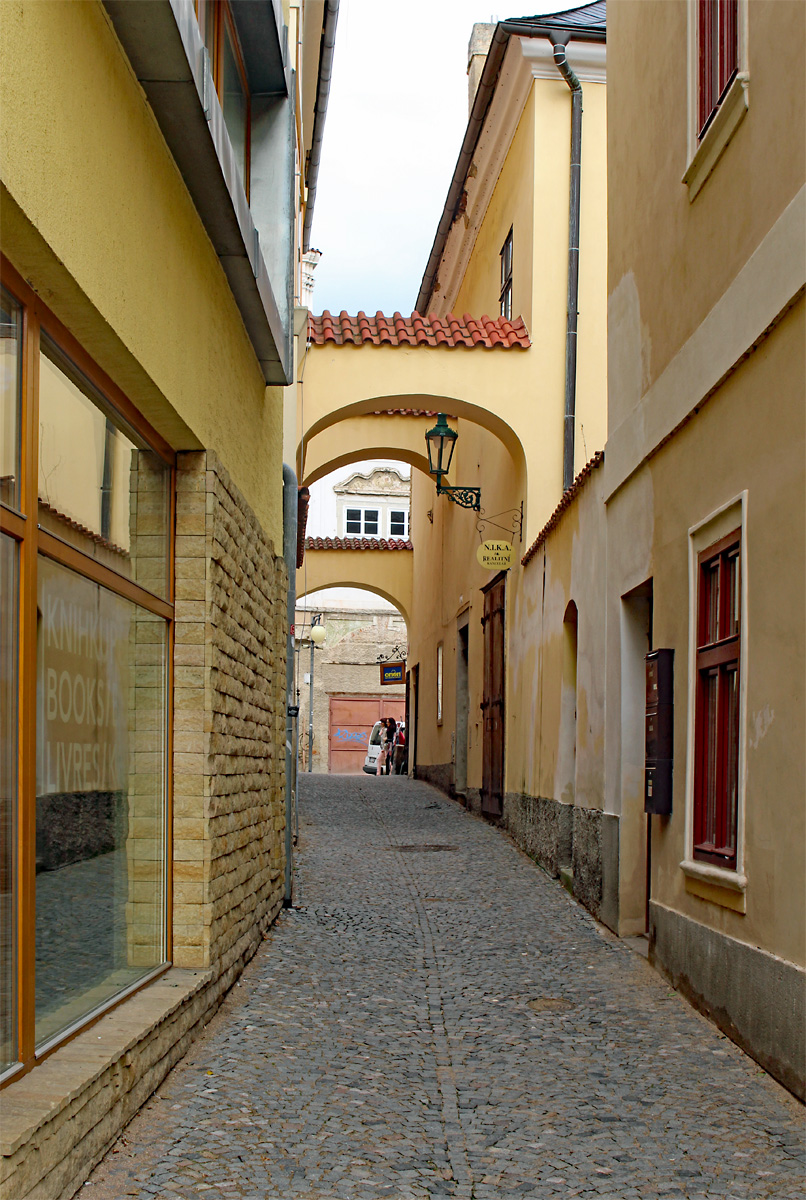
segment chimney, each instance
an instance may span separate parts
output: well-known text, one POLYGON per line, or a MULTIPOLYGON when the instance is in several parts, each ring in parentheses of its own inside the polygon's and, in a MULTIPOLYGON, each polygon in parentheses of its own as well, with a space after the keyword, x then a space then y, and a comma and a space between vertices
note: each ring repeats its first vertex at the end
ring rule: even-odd
POLYGON ((473 27, 468 46, 468 112, 471 112, 486 58, 496 26, 494 23, 475 23, 473 27))
POLYGON ((313 248, 302 254, 301 259, 300 286, 300 305, 311 310, 314 285, 314 272, 321 256, 321 252, 313 248))

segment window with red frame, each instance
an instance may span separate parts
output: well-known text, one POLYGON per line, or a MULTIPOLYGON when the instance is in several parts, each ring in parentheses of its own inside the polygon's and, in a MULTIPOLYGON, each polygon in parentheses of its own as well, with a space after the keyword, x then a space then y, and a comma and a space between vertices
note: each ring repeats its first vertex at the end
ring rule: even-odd
POLYGON ((736 866, 737 846, 739 708, 740 613, 741 568, 740 551, 740 534, 738 530, 699 555, 696 669, 697 673, 694 798, 694 858, 733 870, 736 866))
POLYGON ((698 140, 701 140, 712 121, 726 92, 738 70, 738 0, 698 0, 698 94, 699 98, 698 121, 698 140))

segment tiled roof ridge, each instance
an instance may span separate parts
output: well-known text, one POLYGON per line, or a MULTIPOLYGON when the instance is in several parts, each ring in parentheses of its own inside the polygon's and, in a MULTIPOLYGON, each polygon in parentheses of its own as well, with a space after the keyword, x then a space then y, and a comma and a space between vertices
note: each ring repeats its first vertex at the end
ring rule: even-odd
POLYGON ((338 537, 308 537, 305 541, 305 550, 383 550, 387 551, 402 550, 413 550, 413 545, 409 539, 396 538, 338 537))
POLYGON ((586 481, 590 476, 604 461, 604 451, 598 451, 594 455, 582 469, 562 497, 559 503, 533 543, 522 557, 521 563, 524 567, 535 555, 552 530, 558 525, 562 515, 580 492, 586 481))
POLYGON ((528 331, 521 317, 511 319, 501 316, 493 318, 485 314, 477 318, 466 312, 461 318, 451 312, 442 318, 433 313, 426 316, 413 311, 408 318, 396 311, 390 318, 379 311, 371 317, 362 310, 352 317, 343 309, 337 316, 325 309, 321 315, 308 314, 308 338, 314 345, 374 345, 484 348, 528 348, 531 344, 528 331))

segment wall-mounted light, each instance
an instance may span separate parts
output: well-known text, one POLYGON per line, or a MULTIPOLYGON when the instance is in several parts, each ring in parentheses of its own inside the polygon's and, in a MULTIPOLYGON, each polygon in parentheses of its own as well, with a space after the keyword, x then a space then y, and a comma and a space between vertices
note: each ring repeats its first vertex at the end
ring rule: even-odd
POLYGON ((442 478, 448 473, 458 435, 448 424, 444 413, 438 413, 436 426, 427 432, 425 436, 428 450, 429 468, 430 473, 436 476, 436 485, 437 495, 447 495, 452 502, 475 511, 480 511, 480 489, 475 487, 451 487, 442 485, 442 478))

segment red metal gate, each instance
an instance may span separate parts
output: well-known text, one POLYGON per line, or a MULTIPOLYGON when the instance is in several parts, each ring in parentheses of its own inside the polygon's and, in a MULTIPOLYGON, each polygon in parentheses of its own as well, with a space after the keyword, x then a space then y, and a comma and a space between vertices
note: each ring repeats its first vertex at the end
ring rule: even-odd
POLYGON ((345 774, 362 772, 370 736, 374 723, 382 717, 392 716, 398 722, 405 718, 405 697, 380 697, 352 696, 352 697, 330 697, 329 744, 329 773, 345 774))

